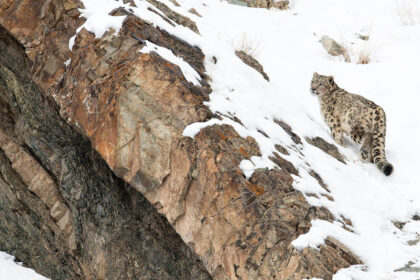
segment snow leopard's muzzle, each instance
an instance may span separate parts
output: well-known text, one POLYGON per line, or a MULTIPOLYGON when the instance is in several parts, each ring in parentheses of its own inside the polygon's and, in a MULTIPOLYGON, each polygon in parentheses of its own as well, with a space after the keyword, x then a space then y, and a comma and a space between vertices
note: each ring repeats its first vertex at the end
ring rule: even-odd
POLYGON ((315 95, 319 95, 320 94, 316 91, 317 90, 312 88, 311 87, 310 92, 315 95))

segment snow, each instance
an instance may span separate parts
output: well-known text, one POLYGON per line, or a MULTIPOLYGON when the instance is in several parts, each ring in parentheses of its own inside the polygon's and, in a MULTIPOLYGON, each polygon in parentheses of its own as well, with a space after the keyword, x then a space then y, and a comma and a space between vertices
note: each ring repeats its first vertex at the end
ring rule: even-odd
MULTIPOLYGON (((118 33, 126 16, 112 16, 108 14, 116 8, 123 7, 128 7, 129 5, 118 1, 112 0, 90 0, 88 1, 82 1, 85 8, 83 9, 79 9, 81 13, 81 17, 83 17, 87 19, 77 30, 76 34, 83 28, 94 33, 96 38, 101 38, 105 32, 110 30, 112 28, 118 33)), ((69 47, 71 51, 74 44, 75 35, 71 38, 69 42, 69 47)))
MULTIPOLYGON (((399 271, 410 262, 411 267, 420 267, 419 222, 411 219, 416 214, 420 214, 420 183, 417 160, 420 155, 417 145, 420 138, 420 129, 418 112, 420 88, 419 70, 420 62, 420 25, 417 19, 418 1, 403 0, 299 0, 291 1, 291 9, 286 11, 248 8, 214 0, 178 0, 181 6, 176 8, 169 0, 160 0, 172 9, 193 19, 197 25, 201 36, 180 25, 173 26, 154 13, 146 9, 151 5, 144 1, 135 0, 136 7, 129 7, 134 14, 156 26, 201 48, 206 56, 205 63, 206 70, 211 79, 212 92, 206 105, 224 119, 192 124, 185 129, 184 135, 194 137, 204 126, 216 124, 231 124, 242 137, 253 136, 259 145, 262 156, 242 161, 240 166, 246 176, 250 177, 255 169, 263 167, 275 168, 269 158, 278 143, 289 149, 290 155, 285 157, 298 169, 300 176, 294 176, 294 187, 304 193, 326 194, 326 192, 308 173, 312 168, 320 175, 331 191, 334 202, 322 196, 318 198, 305 196, 310 204, 328 208, 338 221, 331 223, 315 219, 308 234, 299 236, 292 244, 299 249, 309 246, 315 248, 328 236, 334 237, 360 257, 364 264, 343 269, 334 276, 334 280, 355 279, 419 279, 420 273, 399 271), (284 120, 301 138, 319 136, 332 143, 329 129, 321 118, 318 100, 309 93, 309 85, 313 72, 334 76, 339 86, 353 93, 360 94, 382 106, 387 114, 386 156, 396 169, 390 177, 385 177, 373 164, 360 162, 358 158, 358 146, 347 140, 346 147, 339 147, 340 152, 347 158, 347 164, 341 163, 305 141, 296 147, 290 137, 273 120, 284 120), (330 57, 318 42, 323 35, 327 35, 347 47, 352 63, 346 63, 343 58, 330 57), (236 49, 244 50, 257 58, 270 78, 270 83, 234 55, 236 49), (372 62, 364 65, 356 63, 361 52, 368 53, 372 62), (342 215, 352 221, 352 233, 342 228, 342 215), (193 7, 202 17, 186 12, 193 7), (360 40, 358 35, 369 35, 369 41, 360 40), (400 230, 392 222, 406 223, 400 230), (231 120, 234 116, 240 119, 243 125, 231 120), (412 8, 402 8, 401 1, 412 8), (213 56, 217 58, 217 63, 213 63, 213 56), (266 132, 267 137, 257 130, 266 132)), ((96 0, 83 0, 85 7, 83 14, 88 19, 83 26, 98 37, 111 27, 118 32, 124 17, 110 17, 109 12, 117 6, 124 6, 121 0, 98 4, 96 0)), ((190 73, 183 61, 167 50, 147 42, 147 47, 141 52, 154 51, 169 61, 179 65, 188 81, 197 82, 196 73, 190 73)))
POLYGON ((0 279, 5 280, 48 280, 48 279, 38 274, 34 270, 27 268, 23 267, 21 263, 14 262, 14 257, 4 252, 0 252, 0 279))

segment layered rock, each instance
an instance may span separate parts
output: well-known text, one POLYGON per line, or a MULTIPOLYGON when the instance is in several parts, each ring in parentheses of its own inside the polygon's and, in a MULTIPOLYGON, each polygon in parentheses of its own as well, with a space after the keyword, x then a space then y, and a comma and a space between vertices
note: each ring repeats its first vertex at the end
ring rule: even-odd
POLYGON ((292 185, 293 179, 287 169, 257 170, 250 179, 246 180, 238 166, 240 161, 253 155, 258 155, 258 147, 252 138, 243 139, 229 126, 212 126, 202 130, 194 140, 184 139, 171 158, 173 163, 170 175, 162 186, 151 192, 147 192, 145 196, 156 205, 175 227, 177 231, 202 259, 212 275, 217 279, 300 279, 315 277, 331 280, 332 273, 343 267, 361 262, 348 249, 338 242, 325 243, 319 251, 307 248, 300 252, 290 244, 299 235, 308 231, 310 227, 310 221, 315 218, 333 221, 333 216, 324 208, 312 207, 305 200, 303 194, 293 189, 292 185))
POLYGON ((170 226, 142 196, 113 174, 105 162, 92 148, 88 140, 60 118, 55 102, 44 95, 31 78, 30 66, 32 62, 28 60, 23 49, 4 29, 0 29, 0 251, 6 251, 14 255, 25 264, 51 279, 210 279, 209 275, 201 264, 170 226))
MULTIPOLYGON (((153 210, 146 208, 143 196, 165 217, 185 242, 199 257, 214 279, 299 279, 315 277, 329 279, 339 269, 361 261, 336 240, 330 239, 317 250, 306 248, 300 252, 291 245, 292 241, 309 230, 312 219, 334 220, 327 209, 310 206, 306 201, 303 194, 293 189, 293 175, 299 176, 298 170, 278 153, 271 159, 280 167, 272 170, 257 170, 248 181, 238 166, 241 161, 259 153, 258 146, 252 138, 242 139, 231 126, 214 126, 205 128, 193 139, 183 137, 182 132, 188 124, 209 119, 213 115, 203 104, 210 92, 203 64, 204 54, 197 48, 123 9, 115 10, 114 15, 126 14, 127 18, 118 34, 107 32, 100 40, 83 28, 77 35, 71 53, 68 48, 68 42, 82 22, 77 8, 82 6, 78 1, 28 1, 22 0, 0 5, 0 23, 8 29, 24 47, 32 66, 30 75, 46 95, 53 96, 60 108, 60 114, 86 136, 114 173, 139 192, 127 191, 121 181, 108 172, 105 166, 95 167, 99 158, 86 157, 81 150, 69 150, 70 155, 88 161, 67 175, 68 167, 64 168, 60 157, 51 151, 42 153, 37 150, 47 144, 30 141, 33 137, 21 137, 29 149, 56 178, 61 178, 64 171, 71 187, 56 182, 55 187, 64 188, 56 201, 65 201, 72 213, 76 244, 85 255, 75 255, 74 260, 77 265, 89 256, 95 265, 93 269, 80 268, 81 278, 99 274, 107 260, 115 267, 121 264, 117 258, 126 254, 128 259, 137 254, 152 254, 156 251, 137 252, 137 247, 127 245, 134 240, 121 238, 119 245, 126 244, 130 251, 117 251, 111 262, 112 250, 101 250, 109 240, 98 233, 85 237, 78 227, 95 232, 117 221, 119 231, 127 223, 132 230, 143 227, 138 221, 153 213, 147 225, 159 224, 158 237, 163 240, 170 240, 163 221, 158 222, 153 210), (175 55, 184 59, 201 76, 201 86, 195 86, 186 80, 180 68, 154 53, 140 53, 146 41, 170 49, 175 55), (87 183, 88 175, 101 178, 90 193, 92 202, 85 199, 81 209, 91 209, 94 219, 88 215, 84 221, 80 210, 74 208, 87 183), (105 194, 112 188, 121 195, 110 199, 105 194), (128 216, 111 215, 102 221, 104 210, 128 216), (22 18, 29 8, 33 16, 30 22, 22 18), (83 170, 92 170, 91 164, 101 176, 83 170), (105 184, 102 180, 112 180, 114 184, 105 184), (85 180, 78 179, 78 171, 85 180)), ((202 279, 206 277, 193 257, 177 243, 182 256, 190 256, 190 268, 185 268, 187 262, 181 256, 177 279, 202 279)), ((285 122, 277 121, 296 143, 296 151, 301 140, 285 122)), ((156 1, 150 1, 156 8, 169 17, 168 7, 156 1)), ((194 29, 194 24, 175 15, 174 22, 194 29)), ((30 127, 20 126, 22 135, 31 131, 30 127)), ((132 263, 140 271, 146 271, 145 265, 132 263)), ((166 255, 168 266, 178 265, 166 255)), ((106 279, 133 279, 117 278, 110 274, 104 274, 106 279)), ((313 176, 324 185, 321 177, 314 171, 313 176)), ((71 247, 61 249, 73 256, 71 247)), ((36 267, 31 254, 27 262, 36 267)), ((58 143, 65 147, 70 144, 64 140, 58 143)), ((278 147, 279 153, 287 153, 284 148, 278 147)), ((71 147, 84 143, 79 139, 71 147)), ((159 251, 162 246, 152 243, 159 251)), ((16 250, 15 255, 24 254, 16 250)), ((68 244, 70 239, 63 235, 68 244)))

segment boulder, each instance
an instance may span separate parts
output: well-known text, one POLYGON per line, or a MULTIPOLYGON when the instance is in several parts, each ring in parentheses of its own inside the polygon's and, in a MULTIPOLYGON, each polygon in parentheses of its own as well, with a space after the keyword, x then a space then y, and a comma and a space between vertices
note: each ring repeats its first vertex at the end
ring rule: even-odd
POLYGON ((333 56, 343 56, 345 60, 345 62, 350 62, 351 60, 347 50, 342 46, 336 42, 336 41, 329 37, 325 35, 323 35, 320 41, 322 45, 327 52, 329 54, 333 56))

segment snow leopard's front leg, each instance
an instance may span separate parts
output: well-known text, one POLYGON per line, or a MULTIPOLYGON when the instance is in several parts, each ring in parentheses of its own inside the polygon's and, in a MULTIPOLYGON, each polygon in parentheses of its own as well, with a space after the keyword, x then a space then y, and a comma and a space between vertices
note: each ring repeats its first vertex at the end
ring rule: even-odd
POLYGON ((332 116, 328 122, 332 135, 333 138, 336 143, 342 146, 344 146, 344 136, 342 126, 342 124, 339 118, 335 116, 332 116))

